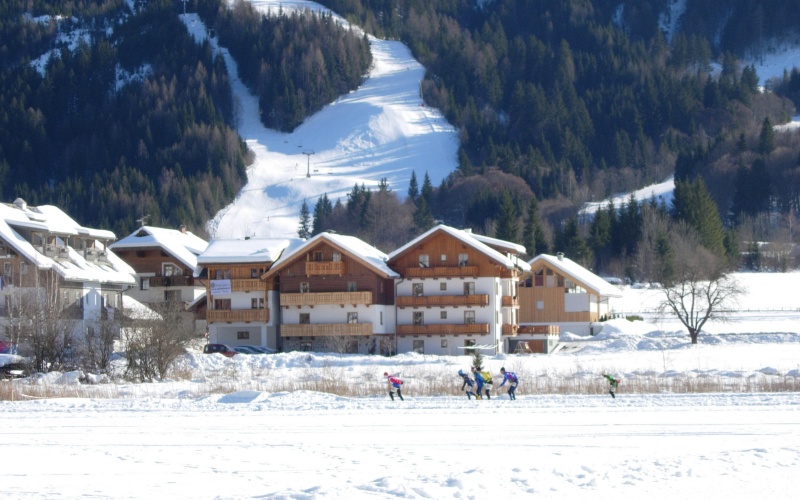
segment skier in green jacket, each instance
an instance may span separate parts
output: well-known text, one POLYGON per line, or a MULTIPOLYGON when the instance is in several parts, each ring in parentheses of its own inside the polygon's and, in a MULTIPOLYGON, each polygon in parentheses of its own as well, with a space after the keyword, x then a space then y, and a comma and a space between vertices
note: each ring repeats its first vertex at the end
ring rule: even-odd
POLYGON ((610 394, 615 400, 615 390, 616 390, 618 386, 620 381, 612 375, 603 373, 605 374, 602 375, 609 381, 610 385, 609 395, 610 394))

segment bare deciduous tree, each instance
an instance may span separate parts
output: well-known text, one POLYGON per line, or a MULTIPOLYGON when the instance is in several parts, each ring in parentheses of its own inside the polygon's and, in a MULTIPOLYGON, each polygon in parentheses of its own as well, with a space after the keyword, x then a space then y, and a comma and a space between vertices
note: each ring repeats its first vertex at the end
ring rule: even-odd
POLYGON ((725 320, 727 312, 736 305, 736 300, 743 292, 739 283, 726 272, 719 259, 701 247, 696 247, 691 254, 685 251, 681 251, 674 279, 661 285, 663 299, 658 307, 659 315, 674 314, 688 330, 692 344, 697 344, 698 336, 707 322, 712 319, 725 320))

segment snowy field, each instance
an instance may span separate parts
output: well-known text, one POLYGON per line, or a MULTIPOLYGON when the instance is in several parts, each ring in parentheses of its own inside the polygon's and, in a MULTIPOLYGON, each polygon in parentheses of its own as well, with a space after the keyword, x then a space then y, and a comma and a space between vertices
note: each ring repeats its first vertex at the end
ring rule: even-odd
MULTIPOLYGON (((4 465, 0 470, 3 498, 202 498, 335 499, 408 498, 639 498, 658 499, 719 497, 732 499, 795 498, 800 460, 800 393, 763 390, 770 387, 796 387, 800 379, 800 308, 790 291, 799 274, 738 274, 750 293, 741 300, 765 311, 735 314, 736 322, 712 324, 695 347, 675 321, 610 321, 599 335, 589 339, 562 333, 566 348, 552 355, 485 355, 484 364, 498 380, 501 365, 522 377, 516 402, 496 388, 492 400, 468 400, 459 390, 458 369, 468 369, 472 357, 408 354, 392 357, 303 353, 227 357, 192 352, 177 363, 175 379, 159 383, 81 385, 70 373, 14 382, 14 401, 0 401, 4 465), (405 401, 390 401, 381 378, 385 370, 403 377, 405 401), (622 380, 616 400, 609 397, 601 372, 612 371, 622 380), (38 398, 34 390, 48 384, 67 398, 38 398)), ((656 300, 651 290, 626 287, 621 306, 647 308, 656 300)))

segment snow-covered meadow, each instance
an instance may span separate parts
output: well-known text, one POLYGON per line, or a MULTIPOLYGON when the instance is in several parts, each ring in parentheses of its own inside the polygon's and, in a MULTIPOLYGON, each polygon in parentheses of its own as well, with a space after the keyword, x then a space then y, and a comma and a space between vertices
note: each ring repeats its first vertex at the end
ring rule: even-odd
MULTIPOLYGON (((14 382, 14 401, 0 402, 5 463, 0 472, 3 493, 10 498, 257 498, 283 499, 346 498, 661 498, 720 496, 738 499, 795 497, 800 453, 800 308, 791 290, 799 274, 737 275, 748 290, 733 323, 712 323, 695 347, 674 319, 613 320, 593 339, 562 333, 565 348, 552 355, 485 355, 484 364, 498 379, 501 365, 522 377, 516 402, 495 387, 492 400, 468 400, 459 390, 458 369, 470 367, 471 357, 406 354, 393 357, 300 353, 226 357, 192 352, 179 361, 172 380, 150 384, 79 384, 76 377, 58 375, 14 382), (403 377, 405 401, 389 401, 382 375, 387 370, 403 377), (611 371, 622 379, 616 400, 609 396, 600 372, 611 371), (36 397, 47 383, 64 398, 36 397)), ((650 289, 626 287, 619 307, 629 310, 648 311, 657 298, 650 289)))

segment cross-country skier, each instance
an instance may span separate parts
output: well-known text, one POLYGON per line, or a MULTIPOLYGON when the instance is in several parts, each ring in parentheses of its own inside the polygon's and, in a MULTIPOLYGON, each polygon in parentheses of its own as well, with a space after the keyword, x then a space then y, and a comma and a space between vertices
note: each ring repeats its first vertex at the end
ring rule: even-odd
POLYGON ((503 376, 503 380, 499 387, 503 387, 507 381, 510 386, 508 392, 509 396, 511 400, 516 400, 515 392, 519 382, 517 375, 513 372, 507 372, 503 366, 500 370, 503 376))
POLYGON ((401 391, 401 386, 403 383, 403 381, 395 376, 387 374, 389 373, 385 371, 384 376, 387 380, 389 394, 393 402, 394 400, 394 391, 396 390, 397 394, 401 401, 404 401, 401 391))
POLYGON ((474 396, 478 399, 480 399, 480 394, 475 394, 472 390, 475 384, 475 381, 469 377, 469 375, 462 370, 458 370, 458 375, 463 378, 463 382, 461 390, 465 390, 469 400, 474 396))
POLYGON ((477 398, 481 400, 484 390, 485 380, 481 373, 474 366, 470 368, 476 384, 476 388, 477 398))
POLYGON ((609 381, 610 385, 609 395, 610 394, 615 400, 615 390, 616 390, 618 386, 620 381, 612 375, 603 373, 605 374, 602 375, 609 381))

